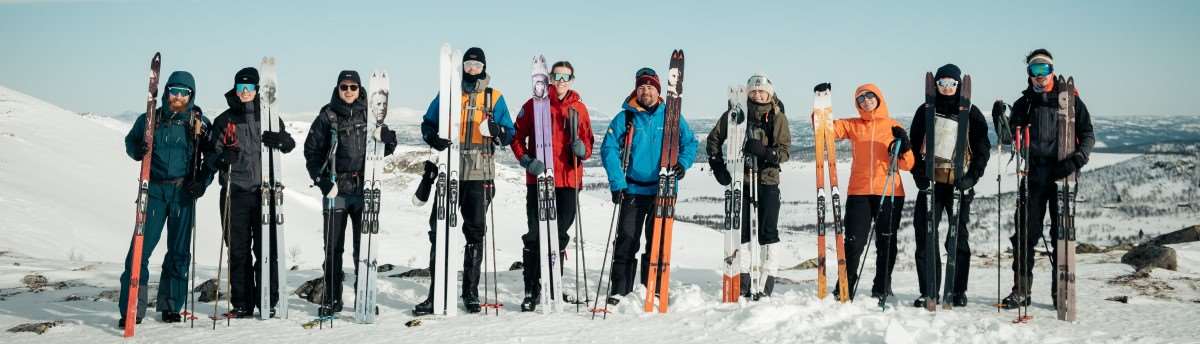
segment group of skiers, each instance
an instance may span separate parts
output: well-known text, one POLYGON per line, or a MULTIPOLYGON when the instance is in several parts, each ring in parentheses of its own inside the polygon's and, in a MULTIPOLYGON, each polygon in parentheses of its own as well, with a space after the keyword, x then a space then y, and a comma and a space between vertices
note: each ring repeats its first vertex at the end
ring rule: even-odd
MULTIPOLYGON (((174 72, 167 81, 155 125, 145 247, 142 257, 137 322, 146 314, 147 259, 167 227, 167 246, 156 307, 165 323, 182 321, 195 215, 195 200, 204 195, 215 174, 220 174, 223 241, 228 245, 232 311, 228 317, 250 317, 256 308, 273 316, 279 295, 274 260, 283 249, 260 235, 262 155, 268 147, 288 154, 296 144, 280 120, 278 131, 266 131, 258 93, 259 75, 255 67, 237 71, 232 88, 224 94, 229 107, 210 123, 195 104, 196 84, 189 72, 174 72), (270 300, 263 300, 256 291, 263 278, 272 279, 270 300), (270 276, 261 276, 260 264, 272 265, 270 276), (259 257, 261 245, 269 245, 270 257, 259 257)), ((847 283, 851 291, 859 283, 860 258, 873 234, 877 265, 870 296, 880 298, 892 295, 890 283, 905 195, 898 170, 910 171, 919 190, 913 218, 921 296, 912 303, 919 308, 939 299, 935 286, 941 282, 940 255, 928 247, 930 228, 951 205, 951 193, 962 192, 957 218, 954 251, 947 254, 958 266, 947 302, 965 306, 971 249, 968 240, 973 189, 991 157, 987 121, 977 107, 970 107, 965 142, 954 142, 964 148, 966 170, 956 175, 940 158, 932 171, 926 168, 934 149, 925 145, 926 127, 927 107, 932 106, 940 123, 957 115, 963 73, 953 63, 937 68, 935 100, 917 107, 909 130, 892 118, 883 91, 873 84, 860 85, 852 95, 859 117, 834 120, 833 137, 852 143, 853 158, 845 210, 847 283), (925 201, 931 191, 936 200, 930 212, 925 201)), ((577 74, 570 61, 554 62, 549 74, 548 95, 554 135, 552 166, 535 153, 533 99, 526 101, 513 121, 503 94, 492 86, 483 49, 471 47, 462 57, 461 100, 433 98, 421 125, 422 138, 433 150, 446 150, 453 142, 438 135, 440 100, 462 107, 461 163, 458 205, 465 239, 461 298, 467 312, 479 312, 482 307, 478 292, 487 226, 485 219, 494 194, 496 147, 509 146, 527 175, 526 206, 529 230, 522 236, 525 295, 521 310, 536 310, 541 296, 538 217, 539 201, 535 177, 553 169, 559 247, 566 247, 578 207, 585 161, 593 156, 593 134, 587 107, 572 86, 577 74)), ((697 139, 681 114, 677 125, 678 164, 662 166, 666 106, 659 74, 644 67, 635 73, 633 89, 609 125, 599 148, 613 202, 619 208, 607 303, 614 304, 634 289, 636 275, 645 286, 660 173, 667 169, 677 179, 683 179, 697 155, 697 139)), ((330 99, 313 121, 303 148, 308 175, 324 195, 335 189, 341 204, 326 213, 324 295, 330 299, 319 307, 321 317, 342 311, 342 257, 347 222, 352 224, 353 257, 358 260, 363 211, 365 138, 370 135, 366 91, 357 71, 340 71, 330 99)), ((1075 96, 1077 149, 1068 159, 1058 159, 1055 112, 1059 110, 1052 56, 1040 48, 1026 56, 1028 86, 1012 107, 1011 124, 1029 129, 1028 191, 1028 234, 1011 238, 1014 247, 1030 252, 1040 236, 1046 209, 1056 219, 1055 180, 1079 170, 1087 162, 1094 139, 1088 110, 1075 96)), ((742 171, 728 171, 722 152, 731 113, 726 111, 706 138, 708 162, 718 183, 729 185, 731 173, 753 174, 754 201, 746 200, 742 212, 757 211, 757 243, 770 257, 770 247, 780 241, 778 226, 782 187, 781 168, 791 155, 792 140, 784 105, 767 75, 755 74, 747 82, 745 154, 755 162, 742 171)), ((1001 306, 1013 308, 1029 304, 1033 256, 1027 254, 1013 263, 1017 281, 1001 306)), ((146 119, 143 113, 125 138, 126 152, 139 161, 147 148, 142 140, 146 119)), ((133 247, 121 281, 121 311, 126 311, 133 247)), ((378 134, 388 156, 396 149, 396 133, 385 127, 378 134)), ((430 213, 430 271, 438 268, 434 258, 436 208, 430 213)), ((413 309, 415 315, 433 314, 433 287, 428 298, 413 309)), ((750 216, 741 216, 741 243, 750 242, 750 216)), ((998 143, 1009 145, 1016 130, 1005 130, 998 143)), ((768 275, 763 293, 770 295, 776 277, 768 275)), ((1057 239, 1059 224, 1054 219, 1049 234, 1057 239)), ((767 271, 775 273, 768 258, 767 271)))

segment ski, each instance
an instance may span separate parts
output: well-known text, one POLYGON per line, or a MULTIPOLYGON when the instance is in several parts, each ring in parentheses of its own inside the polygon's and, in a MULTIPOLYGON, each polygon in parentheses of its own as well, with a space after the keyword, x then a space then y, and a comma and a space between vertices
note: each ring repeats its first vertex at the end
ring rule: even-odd
POLYGON ((536 176, 536 185, 538 201, 539 242, 541 296, 542 313, 561 312, 562 303, 561 290, 562 285, 561 252, 559 245, 557 217, 557 201, 555 197, 554 152, 553 120, 548 95, 548 71, 543 55, 534 56, 532 70, 535 143, 535 157, 543 162, 546 167, 542 174, 536 176))
POLYGON ((649 267, 646 282, 646 300, 644 304, 644 312, 653 312, 656 298, 659 313, 667 313, 669 304, 670 260, 671 254, 671 239, 677 190, 677 178, 672 168, 677 164, 679 152, 679 125, 682 96, 682 84, 684 76, 684 55, 682 50, 674 50, 671 56, 668 73, 665 116, 663 128, 663 144, 660 166, 658 192, 656 196, 649 260, 649 267))
MULTIPOLYGON (((444 44, 440 50, 439 107, 438 136, 450 141, 450 146, 443 152, 434 152, 438 157, 435 203, 436 211, 435 218, 434 279, 431 286, 434 290, 434 314, 449 316, 457 314, 457 290, 456 286, 458 267, 462 265, 449 261, 451 247, 453 247, 451 233, 459 226, 458 211, 460 156, 459 152, 461 143, 460 132, 462 111, 461 102, 462 94, 461 79, 462 51, 452 51, 449 44, 444 44)), ((461 259, 461 253, 455 256, 461 259)))
POLYGON ((849 291, 844 242, 844 230, 842 225, 840 192, 837 177, 837 163, 835 139, 833 131, 831 89, 828 83, 818 84, 814 91, 814 103, 812 117, 815 143, 817 171, 817 192, 818 268, 818 297, 823 299, 827 293, 825 246, 825 238, 827 231, 825 225, 826 169, 828 167, 829 197, 835 235, 835 250, 838 269, 837 300, 845 304, 849 299, 849 291))
POLYGON ((743 150, 746 127, 746 91, 744 86, 734 86, 729 89, 729 111, 726 120, 725 163, 727 169, 730 173, 731 181, 725 191, 725 210, 724 273, 722 281, 722 302, 729 303, 737 303, 741 293, 741 273, 751 271, 743 271, 744 265, 740 263, 739 249, 741 245, 741 226, 743 199, 744 155, 743 150))
MULTIPOLYGON (((954 134, 956 138, 953 145, 951 160, 953 181, 959 181, 965 174, 965 166, 966 152, 968 144, 967 129, 969 125, 971 108, 971 75, 964 75, 958 88, 959 94, 959 106, 957 114, 946 114, 957 117, 954 121, 954 134)), ((947 239, 947 254, 943 289, 944 299, 950 299, 955 296, 955 279, 957 268, 957 256, 959 223, 958 219, 962 210, 960 201, 965 197, 964 192, 955 187, 953 192, 950 206, 947 213, 948 224, 947 239)), ((953 299, 943 303, 943 308, 949 310, 953 308, 953 299)), ((940 151, 942 147, 934 146, 940 151)))
MULTIPOLYGON (((284 256, 278 253, 285 251, 282 242, 282 186, 277 176, 282 176, 277 149, 263 145, 260 156, 261 166, 261 226, 257 235, 262 240, 256 255, 260 262, 258 274, 259 278, 259 319, 269 319, 271 315, 269 310, 271 302, 271 271, 273 267, 279 272, 279 281, 284 281, 284 256), (272 253, 271 246, 276 246, 275 254, 272 253), (272 233, 276 234, 272 244, 272 233)), ((283 127, 278 127, 278 119, 272 111, 276 97, 275 65, 273 57, 264 57, 260 65, 261 79, 259 87, 260 109, 260 127, 265 132, 283 131, 283 127)), ((280 303, 285 306, 282 314, 286 314, 286 299, 281 293, 280 303)), ((277 289, 286 290, 282 285, 277 289)))
MULTIPOLYGON (((1075 211, 1075 195, 1079 172, 1075 172, 1058 181, 1057 199, 1059 212, 1059 236, 1056 241, 1056 301, 1057 319, 1072 322, 1077 318, 1075 282, 1075 233, 1074 219, 1075 211)), ((1075 123, 1075 102, 1076 92, 1073 77, 1068 78, 1064 81, 1062 77, 1058 77, 1055 84, 1061 86, 1057 96, 1059 107, 1057 113, 1058 127, 1057 132, 1058 160, 1070 158, 1076 150, 1075 123)))
POLYGON ((355 308, 354 319, 360 323, 374 323, 378 313, 376 304, 377 260, 379 241, 375 236, 379 233, 380 223, 379 219, 381 200, 381 185, 384 145, 380 137, 387 113, 390 86, 387 72, 377 70, 371 74, 368 87, 368 120, 374 119, 374 128, 365 139, 367 148, 366 157, 367 170, 366 181, 363 193, 364 205, 360 244, 360 256, 357 263, 355 308))
POLYGON ((156 126, 154 113, 158 94, 159 74, 161 63, 161 54, 156 52, 151 61, 148 92, 146 103, 145 122, 145 132, 143 138, 146 150, 143 154, 140 165, 139 186, 136 202, 135 224, 132 239, 130 281, 125 318, 124 337, 132 337, 135 333, 136 321, 139 317, 138 307, 140 288, 142 254, 143 256, 144 229, 148 199, 151 164, 154 140, 154 130, 156 126))
POLYGON ((937 117, 935 108, 936 88, 933 72, 927 72, 925 76, 925 100, 924 107, 926 120, 924 151, 926 177, 930 180, 928 186, 920 191, 926 196, 926 208, 927 230, 926 236, 927 256, 930 263, 929 270, 929 280, 925 283, 927 290, 923 290, 922 294, 926 299, 925 304, 927 311, 936 311, 938 300, 938 273, 941 265, 937 262, 939 257, 937 245, 938 238, 937 229, 935 201, 936 197, 933 188, 934 183, 935 159, 933 155, 936 139, 936 121, 937 117))

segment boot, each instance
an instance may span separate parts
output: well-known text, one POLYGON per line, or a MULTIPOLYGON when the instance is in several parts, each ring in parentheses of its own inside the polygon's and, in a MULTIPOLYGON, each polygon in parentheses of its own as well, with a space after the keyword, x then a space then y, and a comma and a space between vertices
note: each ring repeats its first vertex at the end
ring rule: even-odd
POLYGON ((772 295, 774 286, 776 282, 776 276, 767 276, 764 283, 763 289, 762 296, 769 297, 772 295))
POLYGON ((161 321, 165 323, 177 323, 182 321, 182 317, 179 312, 163 311, 161 314, 161 321))
POLYGON ((952 303, 954 307, 964 307, 968 304, 968 300, 966 296, 963 294, 955 294, 950 298, 952 303))
POLYGON ((527 292, 521 304, 521 312, 533 312, 539 304, 540 300, 540 293, 535 293, 531 294, 527 292))
POLYGON ((236 307, 232 310, 232 314, 237 318, 249 318, 253 317, 254 312, 252 307, 236 307))
POLYGON ((1031 299, 1026 295, 1015 292, 1013 292, 1001 301, 1000 307, 1006 309, 1015 309, 1021 307, 1028 307, 1031 303, 1031 299))
POLYGON ((481 311, 481 306, 478 291, 478 287, 481 271, 480 272, 483 255, 483 244, 466 244, 465 249, 463 268, 463 275, 462 298, 464 305, 468 313, 477 313, 481 311))
POLYGON ((420 316, 429 315, 433 313, 433 300, 431 296, 430 296, 420 303, 414 306, 412 312, 413 316, 420 316))
MULTIPOLYGON (((126 318, 121 318, 118 320, 117 327, 120 329, 124 329, 125 327, 126 318)), ((141 324, 143 319, 139 318, 135 320, 136 324, 141 324)))
MULTIPOLYGON (((919 298, 915 300, 914 299, 912 306, 918 308, 922 308, 926 307, 927 303, 930 298, 923 296, 919 298)), ((935 300, 936 302, 936 298, 932 298, 935 300)))

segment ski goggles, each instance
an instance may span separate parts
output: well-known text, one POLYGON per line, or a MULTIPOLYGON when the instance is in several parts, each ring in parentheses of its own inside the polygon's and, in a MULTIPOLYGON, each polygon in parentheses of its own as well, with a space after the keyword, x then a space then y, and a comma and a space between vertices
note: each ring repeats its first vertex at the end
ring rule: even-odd
POLYGON ((186 97, 191 95, 192 91, 185 87, 168 87, 167 91, 168 95, 172 96, 181 97, 186 97))
POLYGON ((337 87, 342 91, 348 91, 355 92, 359 90, 359 85, 355 84, 341 84, 337 87))
POLYGON ((951 78, 944 78, 936 81, 936 85, 939 87, 946 88, 954 88, 958 86, 959 85, 958 81, 951 78))
POLYGON ((560 82, 565 82, 570 81, 574 78, 572 74, 558 73, 552 73, 551 76, 553 81, 560 82))
POLYGON ((873 100, 877 99, 877 95, 872 92, 867 92, 865 93, 860 95, 856 97, 856 102, 861 104, 868 100, 873 100))
POLYGON ((1053 65, 1044 63, 1036 63, 1028 65, 1027 70, 1029 76, 1034 77, 1042 77, 1047 76, 1053 72, 1053 65))
POLYGON ((256 91, 256 85, 252 84, 251 84, 240 83, 235 85, 235 89, 237 93, 243 93, 252 92, 256 91))
POLYGON ((472 61, 467 61, 463 62, 463 67, 466 68, 483 68, 485 64, 482 62, 471 60, 472 61))

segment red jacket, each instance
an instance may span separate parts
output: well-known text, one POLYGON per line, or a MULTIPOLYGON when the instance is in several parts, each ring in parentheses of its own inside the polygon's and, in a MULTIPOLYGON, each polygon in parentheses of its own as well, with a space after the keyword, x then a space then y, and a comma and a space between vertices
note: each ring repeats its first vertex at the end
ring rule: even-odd
MULTIPOLYGON (((556 187, 561 188, 581 188, 583 170, 582 161, 577 162, 570 148, 572 140, 571 133, 567 128, 568 116, 572 110, 578 115, 578 135, 585 147, 585 159, 591 156, 594 139, 586 106, 581 101, 577 92, 571 91, 560 101, 557 96, 555 87, 549 87, 550 108, 553 125, 553 136, 558 139, 553 143, 554 161, 553 169, 556 187)), ((515 124, 515 134, 511 147, 516 158, 520 160, 522 156, 528 154, 536 158, 535 148, 533 104, 531 98, 523 104, 515 124)), ((526 181, 528 185, 534 184, 536 180, 534 176, 527 174, 526 181)))

